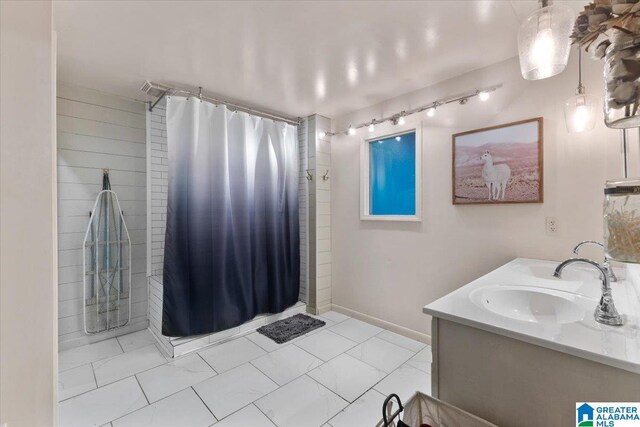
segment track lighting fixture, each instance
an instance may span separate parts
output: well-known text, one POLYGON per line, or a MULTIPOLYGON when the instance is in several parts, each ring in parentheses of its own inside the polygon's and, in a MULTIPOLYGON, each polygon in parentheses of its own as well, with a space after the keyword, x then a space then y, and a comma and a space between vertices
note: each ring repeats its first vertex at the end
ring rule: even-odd
POLYGON ((336 133, 344 133, 351 136, 355 135, 358 129, 366 127, 369 133, 375 132, 376 125, 390 121, 394 125, 404 125, 406 122, 406 117, 413 114, 425 111, 428 117, 433 117, 438 107, 449 104, 456 103, 463 105, 467 103, 469 99, 478 96, 480 100, 485 101, 489 99, 490 93, 502 87, 501 83, 490 87, 478 89, 474 91, 465 94, 442 99, 433 102, 410 110, 404 110, 398 113, 378 119, 372 119, 371 121, 356 125, 350 124, 346 130, 331 132, 322 132, 318 134, 322 137, 336 135, 336 133))

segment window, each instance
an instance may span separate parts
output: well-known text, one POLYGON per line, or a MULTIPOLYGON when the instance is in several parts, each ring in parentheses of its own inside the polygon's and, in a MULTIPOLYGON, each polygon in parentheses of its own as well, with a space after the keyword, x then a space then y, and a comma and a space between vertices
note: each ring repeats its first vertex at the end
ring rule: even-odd
POLYGON ((379 220, 419 221, 421 216, 420 207, 420 178, 421 174, 420 159, 420 142, 419 133, 415 128, 404 132, 366 140, 363 143, 362 170, 362 191, 361 202, 362 208, 361 219, 379 220))

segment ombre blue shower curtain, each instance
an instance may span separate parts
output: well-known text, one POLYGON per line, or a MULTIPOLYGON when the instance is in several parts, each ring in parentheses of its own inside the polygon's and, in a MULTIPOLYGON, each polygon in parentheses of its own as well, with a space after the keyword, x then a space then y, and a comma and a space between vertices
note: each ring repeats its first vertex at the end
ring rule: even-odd
POLYGON ((167 336, 187 336, 211 333, 235 327, 262 313, 278 313, 298 301, 300 273, 298 201, 298 154, 297 127, 233 111, 195 98, 170 97, 167 101, 169 184, 164 263, 162 333, 167 336))

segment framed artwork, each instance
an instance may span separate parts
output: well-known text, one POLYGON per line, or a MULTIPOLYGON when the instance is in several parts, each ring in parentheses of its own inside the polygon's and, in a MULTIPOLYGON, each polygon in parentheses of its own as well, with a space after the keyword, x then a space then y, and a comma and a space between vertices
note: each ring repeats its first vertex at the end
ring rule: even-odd
POLYGON ((453 178, 452 183, 452 198, 453 204, 543 203, 543 118, 540 117, 456 134, 452 135, 453 154, 452 159, 453 178))
POLYGON ((396 133, 377 136, 362 140, 361 151, 361 220, 396 221, 421 221, 421 132, 420 127, 413 127, 404 129, 396 133))

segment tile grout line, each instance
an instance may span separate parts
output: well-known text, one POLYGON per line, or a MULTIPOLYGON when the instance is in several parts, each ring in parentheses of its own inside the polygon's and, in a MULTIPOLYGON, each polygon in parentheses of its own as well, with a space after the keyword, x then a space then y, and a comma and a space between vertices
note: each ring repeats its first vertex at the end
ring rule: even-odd
POLYGON ((208 363, 199 353, 200 352, 195 352, 195 353, 206 365, 210 367, 215 374, 214 376, 221 375, 219 374, 222 374, 215 370, 215 368, 208 363))
POLYGON ((119 341, 118 337, 115 337, 116 340, 122 351, 122 353, 126 353, 121 343, 120 344, 120 339, 119 341))
MULTIPOLYGON (((151 404, 139 380, 135 374, 131 376, 134 377, 144 397, 147 402, 147 406, 149 406, 151 404)), ((126 377, 129 378, 131 377, 126 377)))
MULTIPOLYGON (((194 388, 193 385, 189 387, 187 388, 189 388, 193 391, 198 398, 203 404, 211 414, 216 421, 216 422, 220 421, 218 419, 213 412, 202 398, 197 392, 194 388)), ((186 387, 185 389, 181 391, 183 391, 187 389, 186 387)))
MULTIPOLYGON (((255 404, 255 400, 251 405, 255 406, 257 410, 265 416, 267 420, 275 426, 277 427, 277 426, 273 420, 263 411, 261 410, 259 406, 255 404)), ((259 400, 258 398, 256 401, 259 400)))
POLYGON ((220 421, 225 418, 218 419, 218 418, 213 411, 200 395, 194 387, 195 386, 191 386, 188 388, 191 388, 209 411, 214 417, 217 421, 220 421))

